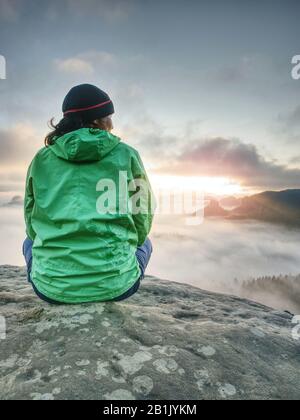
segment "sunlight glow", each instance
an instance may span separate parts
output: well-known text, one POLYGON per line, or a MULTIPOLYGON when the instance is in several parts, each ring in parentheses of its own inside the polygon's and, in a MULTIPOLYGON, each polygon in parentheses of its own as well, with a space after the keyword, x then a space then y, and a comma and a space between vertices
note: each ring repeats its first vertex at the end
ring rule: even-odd
POLYGON ((228 195, 240 195, 243 193, 243 189, 241 185, 234 181, 224 177, 188 177, 180 176, 158 175, 152 175, 151 178, 153 185, 154 190, 171 190, 175 192, 178 191, 200 191, 206 194, 212 194, 221 196, 228 195))

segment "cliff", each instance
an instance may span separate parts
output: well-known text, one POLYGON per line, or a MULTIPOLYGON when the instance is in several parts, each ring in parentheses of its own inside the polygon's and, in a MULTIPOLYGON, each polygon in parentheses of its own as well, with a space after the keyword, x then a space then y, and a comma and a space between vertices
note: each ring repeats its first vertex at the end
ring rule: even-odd
POLYGON ((37 299, 26 282, 25 270, 17 267, 1 266, 0 271, 0 315, 6 319, 7 334, 5 340, 3 330, 0 342, 0 396, 1 400, 12 399, 170 399, 300 399, 300 343, 292 338, 292 315, 279 312, 253 302, 229 296, 209 293, 193 287, 148 277, 144 282, 138 294, 123 303, 102 303, 77 306, 50 306, 37 299))

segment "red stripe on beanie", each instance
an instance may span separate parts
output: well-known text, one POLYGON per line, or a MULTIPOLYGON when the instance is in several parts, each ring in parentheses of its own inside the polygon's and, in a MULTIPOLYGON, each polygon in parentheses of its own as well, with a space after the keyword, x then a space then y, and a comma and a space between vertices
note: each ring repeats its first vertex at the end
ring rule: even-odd
POLYGON ((99 108, 111 102, 111 100, 109 100, 104 102, 93 106, 82 108, 67 110, 69 111, 64 112, 64 116, 70 113, 73 113, 86 111, 94 109, 99 108))

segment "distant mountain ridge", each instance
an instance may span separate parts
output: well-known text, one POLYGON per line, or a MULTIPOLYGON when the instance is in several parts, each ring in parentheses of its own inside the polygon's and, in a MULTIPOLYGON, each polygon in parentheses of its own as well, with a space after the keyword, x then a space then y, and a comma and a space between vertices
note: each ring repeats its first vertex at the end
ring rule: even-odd
POLYGON ((240 206, 232 210, 227 210, 223 207, 218 200, 210 199, 209 202, 204 211, 205 217, 222 217, 228 219, 251 219, 284 224, 300 226, 300 189, 293 189, 295 190, 273 191, 268 191, 242 198, 240 206))
POLYGON ((17 195, 15 196, 13 196, 11 200, 0 205, 0 207, 18 207, 23 206, 24 201, 22 196, 17 195))

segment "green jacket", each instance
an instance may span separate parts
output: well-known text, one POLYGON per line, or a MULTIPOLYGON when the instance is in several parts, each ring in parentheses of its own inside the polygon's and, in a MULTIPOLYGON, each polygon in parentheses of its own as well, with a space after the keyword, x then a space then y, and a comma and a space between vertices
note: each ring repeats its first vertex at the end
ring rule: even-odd
POLYGON ((83 128, 57 138, 55 144, 39 151, 30 165, 27 176, 24 210, 27 236, 33 240, 33 261, 31 277, 37 289, 46 296, 56 301, 68 303, 77 303, 109 300, 119 296, 128 290, 140 278, 140 269, 135 255, 137 247, 143 244, 150 231, 153 219, 154 205, 153 193, 142 162, 137 151, 122 142, 120 138, 104 130, 83 128), (148 188, 143 187, 137 190, 142 192, 137 204, 144 202, 143 211, 133 211, 130 203, 136 193, 131 187, 125 193, 129 211, 124 212, 124 200, 118 199, 114 200, 102 183, 107 179, 114 182, 117 195, 124 198, 124 190, 120 186, 120 174, 126 174, 125 185, 138 185, 134 180, 142 180, 148 188), (101 208, 106 205, 106 212, 101 208))

